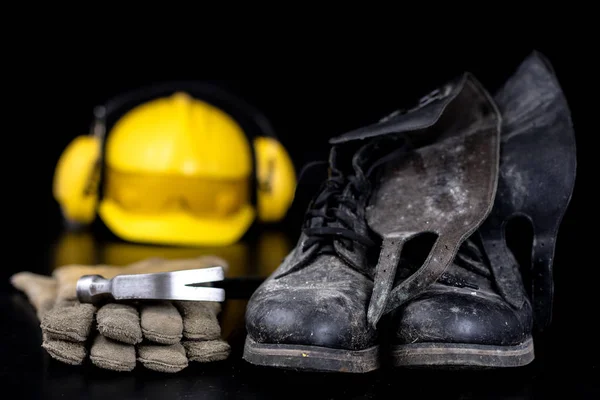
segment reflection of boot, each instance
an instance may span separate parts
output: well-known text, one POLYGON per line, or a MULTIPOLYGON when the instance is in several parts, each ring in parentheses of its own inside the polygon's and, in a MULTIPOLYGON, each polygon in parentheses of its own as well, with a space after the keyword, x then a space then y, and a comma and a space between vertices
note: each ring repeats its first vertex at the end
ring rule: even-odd
MULTIPOLYGON (((497 94, 495 99, 503 117, 500 171, 494 206, 489 216, 476 234, 463 244, 458 255, 442 280, 423 288, 419 297, 397 309, 391 314, 392 358, 395 365, 428 366, 507 367, 524 365, 532 361, 534 356, 531 334, 534 319, 541 327, 549 323, 553 288, 551 269, 555 242, 560 222, 570 200, 575 178, 575 144, 568 106, 550 65, 541 55, 534 53, 523 62, 516 73, 497 94), (505 242, 505 226, 508 219, 518 215, 526 216, 533 226, 534 236, 531 264, 523 267, 533 278, 533 308, 522 278, 518 264, 505 242)), ((408 261, 404 273, 410 274, 411 267, 408 261)))
POLYGON ((280 231, 273 230, 273 231, 263 231, 258 238, 254 250, 256 254, 256 275, 265 278, 269 276, 281 263, 284 258, 291 250, 292 244, 286 234, 280 231))
POLYGON ((222 337, 226 339, 231 346, 234 352, 243 347, 245 331, 244 326, 244 317, 247 303, 247 299, 233 299, 229 298, 223 305, 223 309, 219 317, 222 333, 222 337))
MULTIPOLYGON (((404 113, 396 113, 371 126, 363 128, 332 140, 333 146, 330 155, 330 176, 325 182, 306 213, 306 222, 296 247, 253 295, 248 304, 246 315, 247 336, 244 357, 249 362, 262 365, 301 369, 352 372, 367 372, 379 367, 379 345, 377 328, 366 319, 375 275, 374 267, 379 253, 379 241, 367 225, 367 208, 372 186, 378 186, 380 166, 392 162, 402 164, 407 156, 419 167, 419 154, 407 153, 410 149, 408 142, 418 146, 425 145, 439 139, 451 147, 460 161, 464 149, 474 145, 483 155, 483 167, 478 159, 479 173, 476 180, 468 180, 483 197, 482 206, 465 211, 472 218, 461 229, 473 229, 484 217, 492 200, 490 192, 497 174, 499 136, 498 113, 490 97, 470 74, 464 76, 424 99, 416 108, 404 113)), ((459 235, 444 243, 453 245, 452 254, 458 246, 459 235)), ((401 216, 395 209, 389 209, 389 215, 398 223, 401 216)), ((422 215, 418 232, 430 230, 422 215)), ((415 207, 420 207, 421 198, 414 198, 415 207)), ((393 242, 393 237, 384 235, 384 241, 393 242)), ((455 204, 449 200, 444 206, 452 208, 455 204)), ((391 258, 380 265, 395 264, 391 258)), ((393 182, 387 187, 396 195, 393 182)), ((447 266, 436 264, 434 270, 443 269, 447 266)), ((384 267, 376 273, 387 273, 384 267)), ((437 185, 446 187, 442 179, 437 185)), ((382 228, 378 233, 389 233, 382 228)), ((449 156, 448 164, 455 159, 449 156)), ((422 176, 435 180, 434 176, 422 176)))

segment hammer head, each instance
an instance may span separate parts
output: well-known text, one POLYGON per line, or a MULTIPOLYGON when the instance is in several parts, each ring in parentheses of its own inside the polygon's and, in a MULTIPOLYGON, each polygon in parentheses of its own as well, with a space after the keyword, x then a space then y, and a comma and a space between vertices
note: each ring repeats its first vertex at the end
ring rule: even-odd
POLYGON ((76 288, 76 293, 78 298, 81 303, 100 303, 112 299, 113 297, 111 293, 111 281, 104 278, 100 275, 84 275, 77 281, 76 288))
POLYGON ((220 266, 207 268, 146 274, 118 275, 109 280, 97 275, 85 275, 78 280, 76 290, 79 301, 83 303, 97 303, 109 300, 171 300, 194 301, 208 301, 221 302, 225 300, 225 289, 208 286, 213 282, 224 280, 224 269, 220 266))

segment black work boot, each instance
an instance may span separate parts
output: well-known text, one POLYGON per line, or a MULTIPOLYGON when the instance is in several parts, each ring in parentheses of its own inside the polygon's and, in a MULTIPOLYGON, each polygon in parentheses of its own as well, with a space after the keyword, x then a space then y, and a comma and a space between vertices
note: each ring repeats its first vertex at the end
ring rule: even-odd
MULTIPOLYGON (((330 175, 309 207, 301 235, 296 247, 284 260, 282 264, 251 296, 246 311, 246 325, 248 333, 244 351, 244 359, 253 364, 297 369, 352 372, 367 372, 379 368, 379 352, 377 331, 368 326, 366 319, 366 308, 372 288, 372 271, 369 252, 378 247, 368 228, 364 216, 365 207, 370 191, 364 157, 369 155, 372 146, 366 145, 352 156, 352 173, 343 169, 338 148, 332 148, 330 155, 330 175)), ((403 149, 403 144, 399 143, 398 149, 403 149)))
MULTIPOLYGON (((500 173, 493 209, 476 233, 462 245, 452 265, 437 282, 423 286, 419 296, 395 309, 390 315, 390 325, 393 344, 391 351, 393 363, 400 366, 459 367, 478 368, 523 366, 535 359, 532 335, 534 320, 541 328, 550 321, 553 285, 551 269, 558 227, 569 203, 575 180, 575 144, 569 109, 564 96, 551 67, 543 56, 533 52, 494 97, 503 118, 501 141, 500 173), (527 218, 533 227, 534 237, 530 265, 520 267, 506 243, 506 224, 510 218, 521 215, 527 218), (526 290, 523 277, 531 276, 532 290, 526 290)), ((418 274, 419 267, 408 255, 396 279, 400 282, 407 276, 418 274)))
MULTIPOLYGON (((485 209, 491 201, 497 173, 499 138, 499 115, 491 99, 477 81, 469 73, 424 97, 415 108, 391 115, 372 125, 331 140, 330 175, 306 212, 306 221, 297 245, 280 266, 254 293, 248 303, 246 314, 247 335, 243 358, 253 364, 298 369, 349 372, 368 372, 379 367, 379 336, 376 327, 368 321, 367 312, 372 293, 375 270, 381 247, 381 237, 370 230, 366 223, 367 206, 371 193, 371 187, 381 179, 381 167, 389 162, 399 162, 413 153, 412 149, 427 147, 435 150, 437 140, 454 143, 455 154, 445 160, 440 159, 441 166, 456 162, 458 170, 466 164, 459 160, 477 150, 484 155, 477 163, 477 179, 467 179, 482 195, 482 207, 459 203, 473 220, 460 229, 467 231, 490 210, 485 209)), ((449 200, 439 207, 453 208, 457 203, 449 200)), ((451 249, 448 263, 456 250, 451 249)), ((441 176, 437 185, 445 185, 441 176)), ((421 199, 415 197, 415 209, 421 199)), ((427 230, 425 225, 419 230, 427 230)))

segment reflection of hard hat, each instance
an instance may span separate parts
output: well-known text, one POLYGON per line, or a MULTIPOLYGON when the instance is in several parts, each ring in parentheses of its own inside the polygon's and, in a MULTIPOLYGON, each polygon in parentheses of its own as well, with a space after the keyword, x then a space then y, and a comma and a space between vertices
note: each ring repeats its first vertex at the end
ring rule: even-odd
POLYGON ((50 266, 52 270, 62 266, 71 264, 90 265, 95 265, 101 263, 98 257, 98 252, 97 245, 92 235, 85 230, 80 232, 72 232, 62 233, 53 247, 53 259, 50 266))
POLYGON ((252 169, 251 149, 242 129, 229 115, 211 105, 179 93, 167 98, 157 99, 137 107, 118 121, 107 140, 106 149, 106 180, 104 196, 99 209, 100 215, 108 227, 121 237, 133 240, 143 238, 151 242, 163 242, 171 238, 183 243, 188 237, 207 236, 199 240, 208 244, 213 236, 227 242, 234 242, 245 232, 253 220, 254 212, 249 200, 249 179, 252 169))
POLYGON ((172 91, 167 97, 156 97, 129 110, 115 123, 103 144, 103 136, 90 136, 88 140, 76 139, 63 154, 56 169, 54 191, 66 219, 85 224, 93 221, 96 210, 109 229, 123 239, 136 242, 176 245, 228 245, 240 239, 258 215, 259 220, 267 222, 282 220, 291 203, 296 185, 293 165, 282 145, 271 135, 250 137, 240 124, 222 109, 181 91, 172 91), (97 195, 99 182, 102 181, 102 199, 97 195))
POLYGON ((260 231, 253 239, 253 244, 243 240, 227 246, 201 247, 150 246, 118 240, 112 241, 101 241, 95 238, 90 231, 71 232, 65 231, 60 236, 53 249, 51 265, 52 269, 71 264, 90 265, 100 264, 105 265, 124 266, 149 258, 178 259, 194 258, 202 256, 214 256, 224 259, 229 267, 227 273, 227 277, 267 277, 278 267, 283 257, 291 251, 292 246, 290 240, 282 231, 260 231))

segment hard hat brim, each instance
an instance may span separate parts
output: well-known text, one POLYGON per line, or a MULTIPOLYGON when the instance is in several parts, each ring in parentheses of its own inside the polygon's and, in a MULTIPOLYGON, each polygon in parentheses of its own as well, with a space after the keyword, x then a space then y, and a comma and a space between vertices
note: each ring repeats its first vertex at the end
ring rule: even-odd
POLYGON ((227 218, 198 218, 181 211, 159 214, 151 214, 131 213, 123 209, 115 202, 108 199, 102 199, 99 209, 99 215, 108 228, 117 236, 127 241, 144 243, 186 246, 223 246, 230 245, 238 241, 248 229, 254 220, 255 212, 252 206, 248 205, 243 207, 236 213, 227 218))

